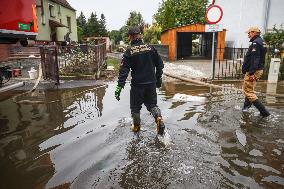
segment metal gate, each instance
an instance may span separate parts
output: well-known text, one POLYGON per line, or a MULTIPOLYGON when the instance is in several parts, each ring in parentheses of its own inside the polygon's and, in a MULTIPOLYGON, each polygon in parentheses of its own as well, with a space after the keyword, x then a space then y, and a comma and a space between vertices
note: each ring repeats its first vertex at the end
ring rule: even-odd
POLYGON ((59 84, 59 69, 58 64, 57 47, 55 46, 43 46, 41 48, 40 46, 41 62, 43 77, 45 80, 50 79, 56 81, 56 84, 59 84))
POLYGON ((106 45, 104 42, 103 44, 93 45, 86 45, 88 44, 80 45, 70 45, 62 47, 52 46, 44 46, 40 47, 41 59, 43 74, 44 79, 48 79, 55 80, 58 85, 59 83, 59 76, 63 74, 65 75, 76 74, 91 74, 97 76, 95 77, 99 79, 101 70, 105 68, 106 64, 106 45))
MULTIPOLYGON (((224 58, 223 60, 219 59, 215 62, 215 77, 217 80, 228 79, 236 79, 238 80, 243 79, 242 69, 242 65, 244 60, 244 58, 248 50, 248 48, 232 48, 227 47, 223 48, 218 48, 215 55, 216 57, 221 56, 217 53, 224 53, 224 58)), ((262 78, 263 79, 267 79, 269 70, 269 68, 271 57, 274 57, 275 55, 272 50, 268 50, 266 56, 264 68, 264 72, 262 78)), ((284 59, 282 56, 280 68, 279 79, 282 80, 284 79, 284 59)))
POLYGON ((85 44, 70 46, 60 47, 58 56, 59 68, 61 74, 69 74, 76 73, 89 74, 94 75, 94 73, 97 79, 100 75, 100 71, 105 67, 106 55, 106 43, 102 43, 104 44, 93 45, 85 44))

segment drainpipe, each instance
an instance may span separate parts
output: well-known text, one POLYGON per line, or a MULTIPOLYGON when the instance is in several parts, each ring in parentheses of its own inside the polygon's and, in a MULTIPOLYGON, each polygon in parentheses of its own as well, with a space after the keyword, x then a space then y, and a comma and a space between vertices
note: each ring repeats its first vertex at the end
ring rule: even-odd
POLYGON ((41 0, 41 15, 44 16, 44 7, 43 0, 41 0))
POLYGON ((46 24, 46 22, 44 14, 44 0, 41 0, 41 14, 42 20, 42 24, 46 24))
POLYGON ((265 7, 264 14, 265 12, 264 19, 264 23, 263 27, 265 28, 263 28, 266 33, 268 29, 268 28, 269 13, 270 13, 271 0, 265 0, 264 2, 265 4, 264 9, 265 7))

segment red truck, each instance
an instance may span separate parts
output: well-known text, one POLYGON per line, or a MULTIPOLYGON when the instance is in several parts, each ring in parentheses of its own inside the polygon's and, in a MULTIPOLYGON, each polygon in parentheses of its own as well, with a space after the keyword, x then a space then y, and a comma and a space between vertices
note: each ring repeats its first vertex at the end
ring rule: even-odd
POLYGON ((38 29, 37 25, 38 23, 36 13, 36 0, 1 0, 0 5, 0 44, 10 44, 15 43, 19 41, 24 46, 28 45, 27 39, 35 39, 38 29))

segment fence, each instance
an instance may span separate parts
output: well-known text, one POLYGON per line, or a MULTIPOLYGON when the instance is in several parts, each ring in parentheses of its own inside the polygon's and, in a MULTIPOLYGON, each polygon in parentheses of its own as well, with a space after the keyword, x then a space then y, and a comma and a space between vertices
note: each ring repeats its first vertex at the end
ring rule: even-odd
MULTIPOLYGON (((248 50, 248 48, 234 48, 226 47, 224 48, 217 48, 217 52, 215 56, 218 57, 222 52, 224 55, 224 59, 218 59, 215 63, 215 78, 218 80, 225 79, 243 79, 242 69, 242 65, 244 60, 244 58, 248 50)), ((262 79, 267 79, 269 70, 269 68, 271 57, 275 56, 275 54, 270 50, 268 50, 266 56, 264 68, 264 73, 262 77, 262 79)), ((283 57, 281 61, 281 63, 279 76, 279 80, 284 79, 284 68, 283 57)))
POLYGON ((94 75, 99 79, 101 70, 105 67, 106 63, 106 43, 97 45, 80 45, 59 47, 55 46, 44 46, 40 47, 41 60, 44 79, 50 79, 55 80, 59 85, 59 75, 86 74, 90 74, 94 75))
POLYGON ((163 60, 167 60, 165 61, 169 60, 169 46, 167 45, 159 45, 153 44, 155 45, 151 45, 154 47, 155 47, 155 48, 163 60))
POLYGON ((95 45, 91 45, 87 44, 71 46, 60 47, 58 50, 58 60, 60 72, 62 74, 82 73, 83 74, 94 74, 95 72, 97 79, 100 75, 100 71, 106 66, 106 43, 102 43, 104 44, 95 45))
POLYGON ((59 83, 59 73, 58 62, 57 51, 57 47, 55 46, 44 46, 40 47, 41 60, 41 64, 42 68, 43 77, 45 80, 48 79, 55 80, 58 85, 59 83))
POLYGON ((246 48, 232 48, 226 47, 224 48, 217 48, 217 52, 216 56, 219 57, 219 53, 222 54, 224 54, 224 58, 223 60, 218 58, 218 59, 215 64, 216 64, 215 75, 217 80, 222 79, 240 79, 243 77, 242 72, 242 64, 246 53, 248 49, 246 48))

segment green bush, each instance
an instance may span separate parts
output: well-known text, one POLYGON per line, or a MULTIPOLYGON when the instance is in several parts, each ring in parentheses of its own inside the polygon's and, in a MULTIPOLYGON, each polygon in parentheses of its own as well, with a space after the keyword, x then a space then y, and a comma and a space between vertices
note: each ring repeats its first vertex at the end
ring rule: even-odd
MULTIPOLYGON (((264 75, 267 79, 269 69, 269 65, 271 60, 271 57, 274 56, 274 50, 277 49, 283 52, 282 45, 284 42, 284 29, 282 24, 277 30, 276 26, 274 26, 272 31, 264 34, 263 37, 268 46, 268 50, 269 56, 267 56, 265 63, 265 71, 264 75)), ((280 67, 279 73, 280 71, 280 75, 279 79, 283 80, 284 78, 284 60, 282 56, 280 67)), ((277 54, 276 57, 278 57, 277 54)))
POLYGON ((265 41, 269 47, 274 49, 276 48, 280 50, 281 48, 281 46, 284 41, 284 29, 282 25, 281 25, 280 29, 277 29, 276 26, 274 26, 272 32, 268 32, 263 35, 263 37, 265 41))
POLYGON ((160 39, 161 33, 161 28, 158 26, 156 25, 155 25, 151 26, 151 27, 144 30, 144 41, 145 43, 154 44, 158 44, 160 39))

